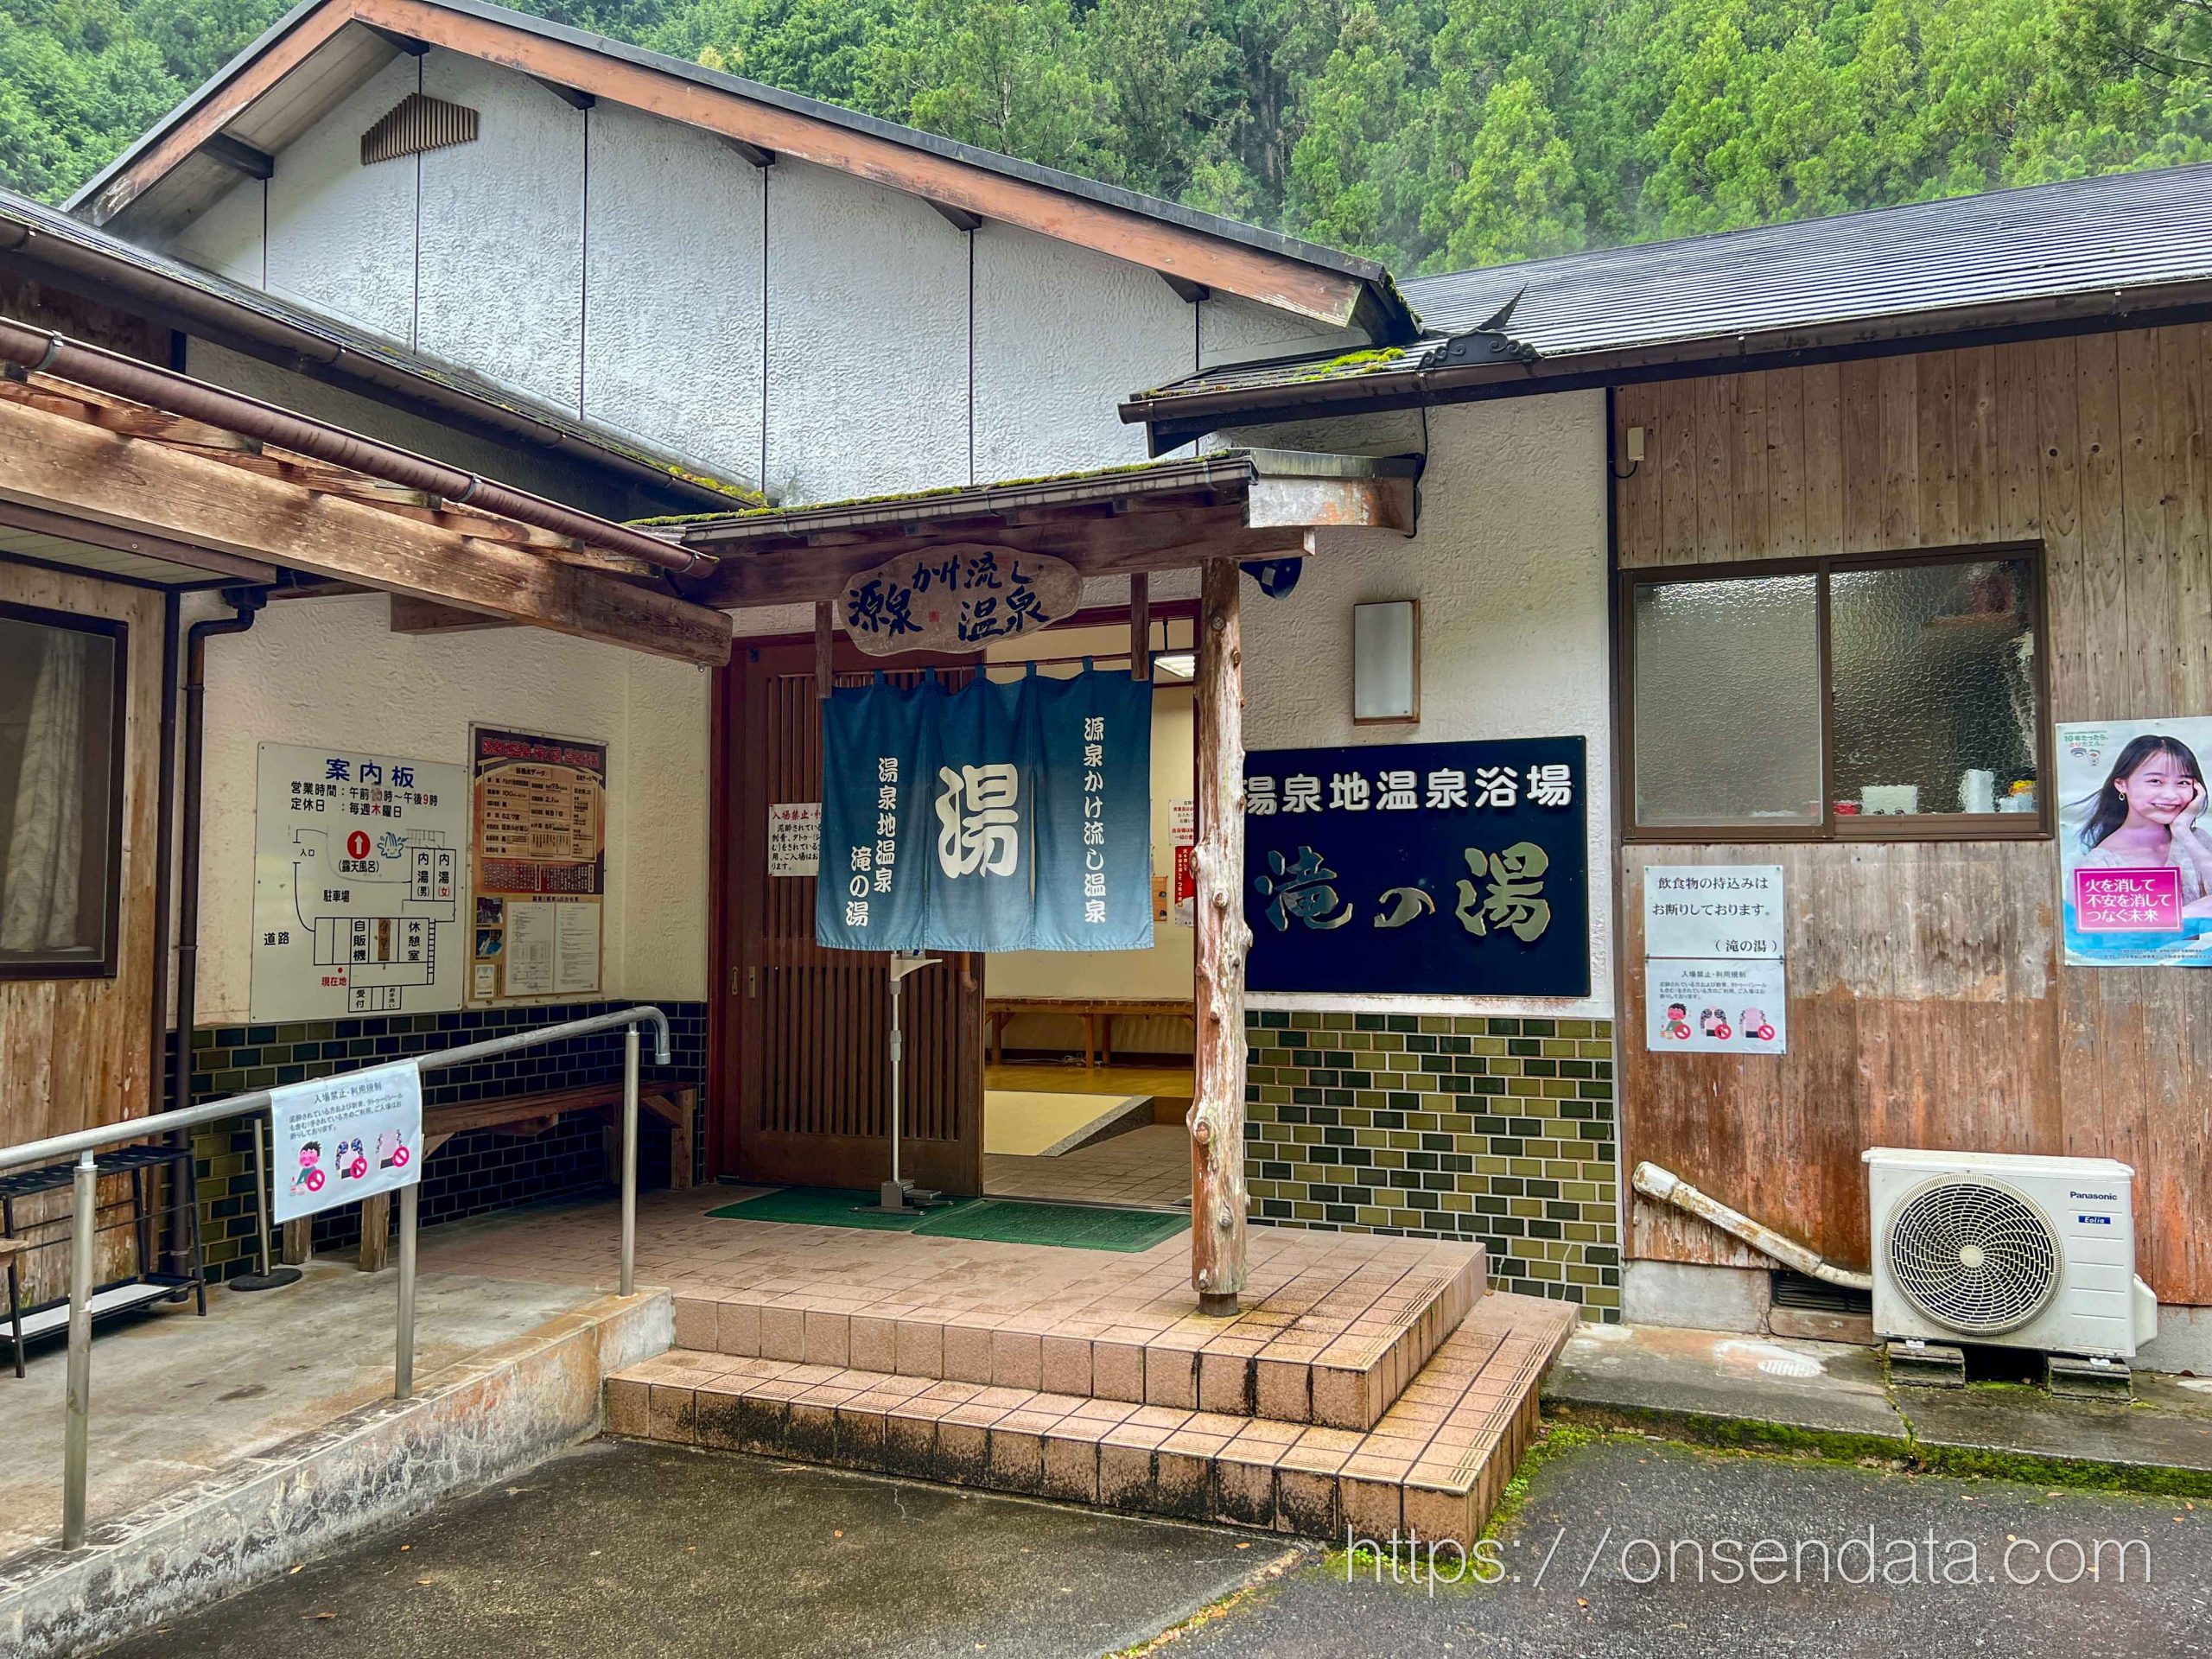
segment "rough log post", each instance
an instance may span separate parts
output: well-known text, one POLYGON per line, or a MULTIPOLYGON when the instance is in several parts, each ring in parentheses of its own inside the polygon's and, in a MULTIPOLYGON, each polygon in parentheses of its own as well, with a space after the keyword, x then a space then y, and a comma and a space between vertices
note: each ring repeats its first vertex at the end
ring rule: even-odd
POLYGON ((834 641, 834 607, 830 601, 817 601, 814 609, 815 673, 817 699, 825 702, 831 697, 834 641))
POLYGON ((1129 575, 1130 673, 1133 678, 1140 682, 1151 680, 1151 646, 1148 579, 1147 573, 1140 571, 1129 575))
POLYGON ((1245 961, 1250 941, 1243 908, 1244 826, 1238 565, 1232 558, 1216 558, 1205 565, 1197 665, 1196 1093, 1187 1120, 1192 1141, 1192 1281, 1203 1314, 1233 1315, 1246 1280, 1246 1194, 1243 1138, 1247 1056, 1244 1011, 1245 961))

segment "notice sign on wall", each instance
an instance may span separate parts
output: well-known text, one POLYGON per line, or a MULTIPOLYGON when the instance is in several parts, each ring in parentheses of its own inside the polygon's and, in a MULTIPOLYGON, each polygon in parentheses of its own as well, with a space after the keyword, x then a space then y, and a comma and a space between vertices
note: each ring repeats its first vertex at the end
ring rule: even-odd
POLYGON ((474 815, 472 999, 480 1001, 532 998, 567 999, 595 995, 601 984, 601 914, 605 892, 607 745, 478 726, 471 733, 474 815))
POLYGON ((274 1089, 270 1094, 275 1162, 273 1219, 280 1224, 418 1182, 423 1154, 423 1104, 419 1068, 410 1060, 274 1089))
POLYGON ((291 1021, 459 1008, 463 1001, 465 941, 461 936, 467 772, 465 767, 326 746, 304 746, 259 745, 250 1008, 256 1021, 291 1021))
POLYGON ((768 874, 772 877, 812 877, 818 874, 822 807, 819 802, 772 804, 769 809, 766 842, 768 874))
POLYGON ((1781 866, 1647 866, 1643 886, 1646 1048, 1653 1052, 1780 1053, 1788 1050, 1783 888, 1781 866))
POLYGON ((2212 821, 2208 821, 2204 761, 2212 753, 2212 717, 2060 723, 2056 728, 2058 832, 2066 963, 2079 966, 2212 966, 2212 821))

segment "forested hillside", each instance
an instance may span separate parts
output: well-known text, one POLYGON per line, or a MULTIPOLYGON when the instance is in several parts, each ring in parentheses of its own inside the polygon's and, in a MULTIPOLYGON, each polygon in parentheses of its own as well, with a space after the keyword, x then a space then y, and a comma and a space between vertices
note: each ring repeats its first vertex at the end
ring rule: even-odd
MULTIPOLYGON (((1408 274, 2093 173, 2212 158, 2212 0, 529 0, 529 9, 579 26, 939 132, 1381 257, 1408 274)), ((0 0, 0 180, 49 200, 62 196, 277 15, 277 0, 0 0)))

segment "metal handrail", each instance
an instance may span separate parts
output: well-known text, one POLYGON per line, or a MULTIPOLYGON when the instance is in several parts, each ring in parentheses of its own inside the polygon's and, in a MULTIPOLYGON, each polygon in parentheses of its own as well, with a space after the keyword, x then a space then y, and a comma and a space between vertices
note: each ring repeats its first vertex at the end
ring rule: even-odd
MULTIPOLYGON (((274 1090, 261 1089, 131 1120, 0 1148, 0 1172, 74 1159, 66 1412, 63 1548, 76 1548, 84 1540, 89 1456, 91 1333, 98 1175, 94 1155, 99 1149, 269 1109, 274 1090)), ((418 1070, 442 1069, 555 1041, 620 1027, 625 1031, 622 1138, 620 1295, 633 1295, 640 1025, 654 1027, 656 1065, 669 1065, 672 1058, 668 1017, 658 1007, 642 1005, 412 1057, 418 1070)), ((399 1189, 398 1303, 394 1371, 396 1399, 412 1395, 419 1180, 399 1189)), ((389 1058, 354 1070, 397 1063, 389 1058)))

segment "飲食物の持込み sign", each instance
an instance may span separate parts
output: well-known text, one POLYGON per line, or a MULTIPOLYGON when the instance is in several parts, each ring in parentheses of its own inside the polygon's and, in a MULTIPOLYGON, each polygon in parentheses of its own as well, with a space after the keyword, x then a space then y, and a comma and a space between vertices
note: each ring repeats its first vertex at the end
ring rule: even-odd
POLYGON ((2061 723, 2055 728, 2061 881, 2066 963, 2079 966, 2212 966, 2212 819, 2209 819, 2204 763, 2212 757, 2212 716, 2061 723))
POLYGON ((1074 613, 1080 602, 1081 576, 1072 565, 1056 557, 995 545, 959 544, 911 551, 851 579, 837 603, 836 614, 855 645, 872 656, 920 651, 968 652, 991 641, 1034 632, 1074 613))
POLYGON ((823 706, 823 794, 816 919, 817 941, 832 948, 882 950, 1133 950, 1152 944, 1150 821, 1151 685, 1121 673, 1087 671, 1065 680, 1032 674, 1006 683, 976 677, 953 691, 931 676, 909 689, 884 683, 838 690, 823 706))
POLYGON ((273 1089, 270 1104, 274 1167, 272 1217, 279 1224, 416 1183, 420 1178, 423 1151, 423 1103, 418 1065, 410 1060, 273 1089))
POLYGON ((1580 736, 1478 742, 1251 752, 1246 758, 1244 908, 1254 940, 1246 977, 1253 991, 1580 996, 1589 993, 1586 748, 1580 736))
POLYGON ((464 940, 461 936, 467 772, 464 766, 334 747, 264 744, 258 748, 250 1011, 257 1021, 292 1021, 450 1010, 463 1005, 464 940))
POLYGON ((1786 933, 1783 869, 1780 865, 1655 865, 1645 868, 1643 884, 1646 1048, 1651 1052, 1781 1053, 1787 1052, 1786 933))

